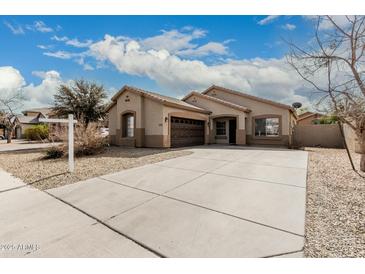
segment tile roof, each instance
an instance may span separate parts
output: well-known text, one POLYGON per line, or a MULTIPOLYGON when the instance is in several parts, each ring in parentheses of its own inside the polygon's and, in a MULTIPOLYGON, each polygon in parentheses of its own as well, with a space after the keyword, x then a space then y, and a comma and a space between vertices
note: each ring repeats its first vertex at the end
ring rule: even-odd
POLYGON ((209 92, 210 90, 215 89, 225 91, 234 94, 254 100, 261 102, 270 104, 279 107, 283 108, 288 109, 295 112, 293 107, 292 106, 280 103, 267 99, 259 97, 245 93, 238 91, 230 89, 215 85, 213 85, 204 91, 203 90, 202 94, 205 94, 209 92))
POLYGON ((176 98, 171 97, 148 91, 138 88, 130 86, 124 86, 119 92, 112 97, 112 104, 110 104, 107 108, 108 111, 115 103, 115 102, 120 95, 126 90, 128 90, 136 92, 152 99, 154 99, 161 102, 162 103, 168 103, 173 106, 185 108, 192 110, 198 111, 199 112, 210 113, 210 111, 197 107, 191 104, 185 102, 176 98))
POLYGON ((194 91, 193 91, 190 93, 181 100, 185 100, 190 97, 194 95, 200 97, 213 101, 226 106, 246 112, 250 112, 251 111, 249 108, 236 104, 214 97, 210 96, 194 91))
POLYGON ((17 116, 18 119, 20 123, 27 124, 37 124, 39 123, 38 116, 17 116))
POLYGON ((45 107, 41 108, 36 108, 28 109, 21 112, 24 114, 26 114, 28 112, 38 112, 44 115, 45 116, 47 116, 53 112, 53 111, 52 107, 45 107))

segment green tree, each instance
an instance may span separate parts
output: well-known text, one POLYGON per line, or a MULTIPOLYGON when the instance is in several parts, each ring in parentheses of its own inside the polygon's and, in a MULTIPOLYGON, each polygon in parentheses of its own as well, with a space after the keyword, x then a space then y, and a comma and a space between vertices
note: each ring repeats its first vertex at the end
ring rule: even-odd
POLYGON ((55 104, 54 109, 55 113, 60 116, 65 116, 69 114, 74 114, 75 118, 83 121, 87 125, 91 122, 95 122, 99 120, 104 118, 106 114, 104 101, 107 97, 103 86, 99 85, 95 83, 83 80, 75 80, 72 84, 68 85, 61 85, 58 90, 58 93, 54 95, 55 104))

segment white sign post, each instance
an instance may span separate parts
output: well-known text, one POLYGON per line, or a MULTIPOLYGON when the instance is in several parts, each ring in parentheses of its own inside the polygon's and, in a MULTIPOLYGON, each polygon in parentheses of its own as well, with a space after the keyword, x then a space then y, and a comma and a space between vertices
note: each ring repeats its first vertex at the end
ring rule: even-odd
POLYGON ((69 114, 67 119, 50 119, 40 118, 39 120, 40 122, 53 123, 68 123, 68 161, 69 171, 70 173, 74 172, 74 129, 73 124, 77 123, 77 120, 73 120, 73 114, 69 114))
POLYGON ((69 167, 69 171, 70 173, 74 172, 74 135, 73 118, 73 114, 69 114, 68 117, 68 153, 69 167))

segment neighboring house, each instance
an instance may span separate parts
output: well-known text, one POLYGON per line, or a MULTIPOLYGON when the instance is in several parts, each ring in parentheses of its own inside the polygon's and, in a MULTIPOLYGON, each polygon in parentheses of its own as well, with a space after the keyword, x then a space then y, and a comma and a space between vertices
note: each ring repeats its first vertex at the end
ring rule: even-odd
POLYGON ((303 113, 298 116, 297 124, 300 125, 309 125, 316 124, 320 119, 323 115, 319 113, 316 113, 307 111, 303 113))
POLYGON ((290 106, 218 86, 212 86, 202 93, 192 92, 187 95, 181 100, 133 87, 125 86, 112 97, 112 102, 107 109, 109 116, 109 136, 111 144, 141 147, 175 147, 218 143, 244 145, 249 144, 291 146, 293 129, 296 123, 297 117, 294 109, 290 106))
MULTIPOLYGON (((15 118, 18 120, 18 124, 15 129, 12 138, 14 138, 19 139, 24 138, 24 134, 27 128, 29 128, 35 125, 41 124, 42 123, 38 120, 41 118, 48 118, 55 117, 55 116, 52 111, 52 108, 33 108, 35 109, 31 109, 23 111, 23 115, 19 115, 15 118)), ((50 129, 54 128, 55 127, 59 125, 55 124, 50 124, 50 129)), ((7 134, 6 130, 5 129, 4 132, 5 138, 7 134)))

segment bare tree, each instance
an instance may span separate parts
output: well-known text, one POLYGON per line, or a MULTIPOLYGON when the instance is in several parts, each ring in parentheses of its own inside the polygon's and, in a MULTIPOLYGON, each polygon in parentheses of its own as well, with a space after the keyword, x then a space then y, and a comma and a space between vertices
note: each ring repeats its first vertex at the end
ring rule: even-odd
POLYGON ((6 129, 7 133, 7 143, 11 143, 12 136, 16 127, 18 123, 16 112, 22 105, 23 96, 22 96, 21 90, 13 92, 0 94, 0 124, 6 129))
POLYGON ((365 74, 365 57, 364 53, 365 49, 365 16, 347 16, 342 20, 340 24, 336 17, 326 16, 317 16, 316 23, 315 33, 311 44, 305 47, 301 47, 289 41, 290 51, 287 56, 287 60, 300 76, 314 88, 314 92, 318 97, 318 101, 316 107, 328 113, 332 113, 338 117, 340 125, 345 124, 349 126, 355 132, 363 153, 361 157, 360 169, 365 172, 365 85, 364 80, 365 74))

